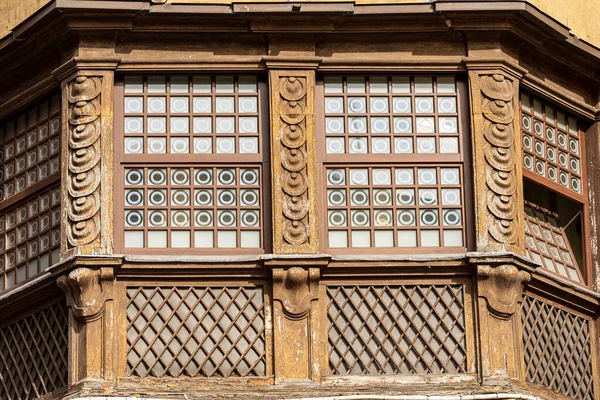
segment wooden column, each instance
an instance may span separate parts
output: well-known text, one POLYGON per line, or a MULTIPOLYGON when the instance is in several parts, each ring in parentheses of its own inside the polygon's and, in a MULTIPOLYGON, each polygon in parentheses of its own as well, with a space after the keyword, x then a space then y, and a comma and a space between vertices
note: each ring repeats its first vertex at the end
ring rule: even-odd
POLYGON ((484 252, 510 251, 521 255, 525 253, 523 223, 524 217, 520 135, 518 89, 518 80, 501 69, 478 69, 469 71, 473 156, 477 251, 484 252))
POLYGON ((109 255, 113 253, 113 105, 114 70, 108 62, 98 65, 92 62, 83 62, 84 65, 68 63, 54 72, 62 83, 62 110, 63 114, 61 168, 62 213, 61 228, 61 259, 77 256, 72 262, 73 266, 69 273, 58 278, 57 283, 64 292, 70 309, 69 334, 69 385, 72 391, 96 387, 114 379, 114 364, 115 350, 113 345, 115 336, 113 301, 114 267, 120 263, 120 259, 95 258, 94 255, 109 255))
POLYGON ((62 90, 63 94, 62 176, 63 207, 61 256, 62 260, 73 255, 88 255, 111 254, 113 250, 113 223, 112 219, 113 193, 113 99, 114 71, 97 70, 80 70, 63 78, 62 90))
MULTIPOLYGON (((315 129, 315 69, 296 70, 292 69, 272 69, 269 73, 271 110, 272 198, 273 220, 273 252, 277 254, 315 254, 319 252, 317 216, 317 185, 315 129)), ((306 262, 290 259, 289 262, 282 260, 269 263, 273 268, 273 309, 275 374, 276 382, 295 380, 320 380, 321 370, 321 320, 318 305, 320 269, 308 267, 306 262)))
POLYGON ((91 387, 96 387, 104 382, 114 379, 115 358, 114 339, 114 308, 113 304, 114 264, 110 259, 92 260, 87 259, 81 263, 76 262, 75 268, 68 274, 58 278, 57 283, 65 294, 66 300, 71 312, 69 320, 69 386, 79 389, 86 386, 91 387))
POLYGON ((478 293, 478 308, 480 323, 481 373, 484 381, 496 378, 523 378, 522 334, 520 308, 524 286, 532 279, 529 273, 520 271, 515 265, 507 264, 483 265, 477 265, 478 293))

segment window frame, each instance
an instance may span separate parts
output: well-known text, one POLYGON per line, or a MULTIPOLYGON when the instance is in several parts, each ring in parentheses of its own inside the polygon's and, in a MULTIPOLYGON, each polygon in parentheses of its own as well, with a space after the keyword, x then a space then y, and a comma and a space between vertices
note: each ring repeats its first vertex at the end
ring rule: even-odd
MULTIPOLYGON (((62 163, 64 119, 63 110, 63 97, 60 90, 55 90, 30 102, 18 111, 2 119, 0 126, 0 147, 2 156, 0 160, 0 170, 2 174, 0 181, 2 197, 0 201, 0 216, 6 217, 9 213, 16 212, 21 207, 28 207, 29 202, 39 200, 41 194, 46 194, 50 196, 50 202, 46 211, 49 215, 50 221, 46 232, 41 232, 38 225, 38 232, 35 236, 29 237, 29 225, 31 221, 28 208, 25 220, 19 222, 17 217, 14 226, 9 229, 14 231, 16 236, 14 245, 9 249, 6 239, 7 234, 6 221, 2 219, 4 225, 0 229, 0 235, 4 241, 1 256, 4 260, 4 264, 0 273, 0 292, 15 288, 41 274, 45 270, 40 267, 40 259, 43 254, 48 254, 49 258, 47 268, 60 262, 60 254, 62 235, 59 219, 58 227, 60 234, 58 245, 52 245, 52 230, 56 228, 52 223, 52 209, 57 206, 52 206, 52 193, 57 190, 62 191, 61 180, 63 169, 62 163), (42 123, 48 123, 48 132, 47 143, 49 147, 46 162, 50 162, 52 157, 59 157, 58 170, 52 174, 48 170, 48 176, 25 188, 21 192, 16 192, 8 198, 4 198, 5 194, 6 136, 6 126, 14 122, 13 142, 21 133, 16 131, 18 122, 21 117, 25 118, 24 136, 26 141, 29 133, 34 126, 38 131, 40 122, 39 115, 40 105, 47 104, 47 114, 42 123), (36 256, 29 256, 29 246, 32 239, 38 240, 40 236, 46 233, 50 235, 50 243, 46 253, 40 253, 39 247, 36 256), (27 246, 25 261, 19 262, 15 259, 15 265, 9 269, 7 265, 7 252, 15 251, 15 257, 19 246, 27 246), (53 118, 58 118, 59 124, 58 132, 54 137, 50 133, 50 123, 53 118), (59 142, 58 150, 54 155, 50 156, 50 142, 53 137, 57 138, 59 142), (22 243, 18 245, 18 227, 27 227, 27 235, 22 243), (18 272, 21 265, 25 265, 25 279, 19 281, 18 272), (33 274, 29 263, 34 260, 38 261, 37 272, 33 274), (30 125, 31 112, 36 109, 36 125, 30 125), (15 275, 12 285, 8 286, 8 277, 11 273, 15 275), (58 249, 58 259, 54 263, 52 253, 58 249), (58 109, 53 113, 52 109, 53 100, 57 102, 58 109)), ((27 180, 27 175, 32 168, 26 165, 24 171, 19 174, 14 174, 12 180, 23 175, 27 180)), ((37 169, 39 153, 38 137, 36 137, 36 162, 33 167, 37 169)), ((62 217, 64 206, 61 193, 58 205, 62 217)), ((40 218, 40 211, 38 210, 34 219, 40 218)), ((27 143, 26 147, 21 154, 27 155, 27 143)), ((17 155, 16 150, 12 160, 16 161, 17 155)))
MULTIPOLYGON (((414 73, 403 71, 370 72, 366 71, 345 71, 341 70, 317 74, 316 83, 316 126, 318 203, 318 210, 321 221, 319 228, 320 252, 330 254, 346 254, 351 253, 356 255, 375 254, 459 254, 474 250, 475 244, 474 194, 471 157, 471 133, 468 83, 465 74, 432 71, 427 73, 414 73), (328 226, 327 183, 326 174, 327 168, 344 168, 348 167, 367 168, 380 166, 402 168, 427 167, 432 168, 455 167, 459 164, 462 171, 461 186, 463 221, 463 247, 424 247, 420 246, 410 247, 375 247, 372 242, 371 247, 329 247, 328 226), (426 154, 413 153, 409 154, 394 153, 384 154, 373 153, 357 154, 326 154, 325 101, 324 78, 332 76, 361 76, 366 78, 371 76, 388 78, 388 84, 391 77, 454 77, 456 88, 456 98, 459 146, 459 154, 442 155, 444 160, 439 163, 440 153, 426 154)), ((402 94, 402 96, 414 98, 416 94, 412 89, 410 95, 402 94)), ((440 223, 439 230, 441 239, 443 227, 440 223)), ((345 92, 336 96, 345 96, 349 93, 345 92)), ((389 91, 386 95, 391 98, 393 94, 389 91)), ((437 92, 430 95, 437 99, 437 92)), ((415 80, 411 79, 411 88, 415 80)), ((369 138, 373 134, 364 134, 369 138)), ((375 230, 371 225, 368 230, 375 230)), ((390 134, 392 141, 395 135, 390 134)), ((358 92, 355 96, 363 96, 358 92)), ((435 133, 436 139, 440 133, 435 133)), ((391 229, 398 227, 394 224, 391 229)), ((351 229, 347 231, 350 236, 351 229)), ((413 138, 417 135, 414 131, 413 138)), ((389 115, 394 114, 390 110, 389 115)), ((414 109, 411 114, 415 114, 414 109)))
MULTIPOLYGON (((125 254, 215 256, 230 255, 257 255, 270 253, 272 248, 271 231, 271 194, 269 100, 268 82, 263 71, 175 71, 171 73, 149 72, 141 71, 137 73, 120 74, 116 76, 114 94, 114 208, 113 212, 115 247, 115 253, 125 254), (190 247, 168 247, 153 248, 147 247, 146 236, 144 247, 125 247, 124 239, 125 233, 125 168, 151 168, 153 167, 166 169, 177 168, 258 168, 260 183, 260 247, 240 247, 239 241, 236 247, 192 247, 190 238, 190 247), (170 153, 160 154, 125 154, 124 144, 125 132, 124 126, 125 110, 124 103, 125 95, 124 86, 125 76, 140 76, 144 78, 144 92, 136 95, 146 98, 147 76, 159 76, 163 77, 184 76, 188 78, 196 76, 255 76, 257 80, 258 112, 258 154, 231 153, 233 154, 193 153, 193 132, 190 124, 190 152, 186 154, 174 154, 170 153)), ((175 96, 188 96, 193 99, 194 92, 190 90, 186 93, 179 93, 175 96)), ((194 224, 189 224, 190 237, 194 234, 194 224)), ((169 233, 172 227, 170 223, 165 228, 169 233)), ((169 93, 156 94, 167 97, 168 104, 169 93)), ((148 133, 142 133, 138 136, 148 137, 148 133)), ((194 113, 190 110, 185 116, 190 116, 194 113)), ((190 186, 193 186, 193 177, 190 177, 190 186)), ((216 223, 212 229, 215 233, 217 229, 216 223)), ((239 184, 231 187, 239 190, 239 184)), ((194 207, 191 199, 190 210, 194 207)), ((216 115, 213 109, 210 114, 216 115)), ((216 133, 210 133, 214 138, 216 133)), ((216 94, 211 92, 212 98, 216 94)), ((146 223, 143 229, 147 230, 146 223)), ((164 208, 170 209, 171 205, 164 208)))
MULTIPOLYGON (((528 181, 541 186, 557 195, 562 196, 577 203, 581 206, 582 256, 583 265, 579 267, 583 282, 579 282, 541 266, 546 271, 550 274, 561 278, 579 286, 593 288, 593 280, 594 274, 592 266, 592 256, 590 242, 591 238, 590 225, 591 214, 589 209, 590 193, 588 181, 586 135, 589 124, 583 117, 567 107, 557 105, 555 101, 549 98, 539 91, 529 87, 519 90, 519 106, 518 113, 519 129, 518 133, 519 143, 521 149, 520 160, 524 184, 528 181), (546 119, 546 106, 551 106, 555 112, 555 120, 557 120, 558 111, 565 113, 568 122, 570 116, 577 121, 577 127, 580 144, 580 152, 579 157, 580 163, 581 195, 572 190, 552 181, 546 177, 524 168, 524 157, 526 152, 523 140, 522 116, 524 112, 531 117, 533 122, 536 118, 533 109, 529 112, 523 110, 523 96, 529 96, 533 102, 536 99, 542 102, 544 109, 542 118, 545 127, 546 119)), ((527 200, 523 192, 523 201, 527 200)), ((533 155, 535 161, 536 154, 534 150, 533 155)), ((544 131, 544 142, 546 142, 544 131)))

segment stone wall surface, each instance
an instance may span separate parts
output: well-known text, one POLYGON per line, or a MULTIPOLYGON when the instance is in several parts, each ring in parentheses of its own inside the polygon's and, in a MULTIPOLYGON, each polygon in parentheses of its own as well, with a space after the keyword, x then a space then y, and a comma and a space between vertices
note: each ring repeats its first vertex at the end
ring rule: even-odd
MULTIPOLYGON (((571 29, 572 34, 600 48, 600 26, 597 22, 600 18, 600 3, 596 0, 531 0, 528 2, 537 7, 543 12, 551 16, 571 29)), ((50 0, 1 0, 0 5, 0 38, 6 36, 16 26, 44 5, 50 2, 50 0)), ((419 3, 432 2, 427 0, 355 0, 354 4, 372 4, 377 3, 381 4, 398 3, 419 3)), ((205 3, 231 3, 231 0, 178 0, 175 2, 192 4, 205 3)), ((309 2, 349 2, 346 0, 312 0, 309 2)), ((175 0, 159 0, 155 3, 171 3, 175 0)), ((257 2, 256 0, 237 0, 234 2, 257 2)), ((280 2, 280 0, 260 0, 259 2, 280 2)))

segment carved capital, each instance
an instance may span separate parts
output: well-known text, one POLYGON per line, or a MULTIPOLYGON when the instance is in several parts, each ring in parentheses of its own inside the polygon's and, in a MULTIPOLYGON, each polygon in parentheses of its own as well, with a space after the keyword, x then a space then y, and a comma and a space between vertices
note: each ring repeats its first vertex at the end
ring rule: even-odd
POLYGON ((68 225, 67 234, 68 245, 75 247, 88 244, 93 242, 98 238, 100 230, 100 215, 101 151, 102 115, 101 97, 102 87, 102 77, 96 77, 79 76, 67 84, 68 118, 68 132, 67 189, 68 193, 67 212, 68 225))
POLYGON ((58 278, 57 283, 66 295, 67 304, 71 307, 74 315, 79 319, 89 322, 93 321, 99 318, 102 314, 106 301, 112 299, 112 284, 114 276, 112 268, 106 268, 94 269, 81 267, 71 271, 68 275, 58 278))
POLYGON ((487 265, 481 265, 477 267, 479 297, 486 299, 489 311, 495 315, 502 318, 510 318, 518 309, 524 286, 531 280, 531 275, 524 271, 519 271, 517 267, 509 264, 505 264, 496 267, 492 267, 487 265))
POLYGON ((286 270, 282 269, 277 269, 273 270, 273 299, 281 303, 283 311, 286 317, 290 319, 301 319, 306 317, 310 310, 311 302, 318 299, 318 285, 320 273, 318 268, 312 268, 306 269, 298 267, 293 267, 286 270))

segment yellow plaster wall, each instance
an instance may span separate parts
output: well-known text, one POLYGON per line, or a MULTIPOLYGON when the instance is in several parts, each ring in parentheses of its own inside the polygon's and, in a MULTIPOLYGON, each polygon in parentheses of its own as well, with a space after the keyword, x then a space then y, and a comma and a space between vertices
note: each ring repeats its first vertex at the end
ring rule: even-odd
MULTIPOLYGON (((529 2, 570 28, 573 34, 586 41, 600 48, 600 4, 600 0, 529 0, 529 2)), ((0 0, 0 38, 5 36, 17 25, 45 4, 52 0, 0 0)), ((355 4, 382 3, 424 3, 424 0, 355 0, 355 4)), ((231 0, 167 0, 167 2, 188 3, 231 3, 231 0)), ((281 2, 284 0, 234 0, 238 2, 281 2)), ((350 0, 314 0, 312 1, 345 2, 350 0)))
POLYGON ((570 28, 572 34, 600 48, 600 0, 529 0, 529 2, 537 7, 542 11, 570 28))
POLYGON ((43 6, 52 0, 0 0, 0 38, 5 36, 16 26, 43 6))

